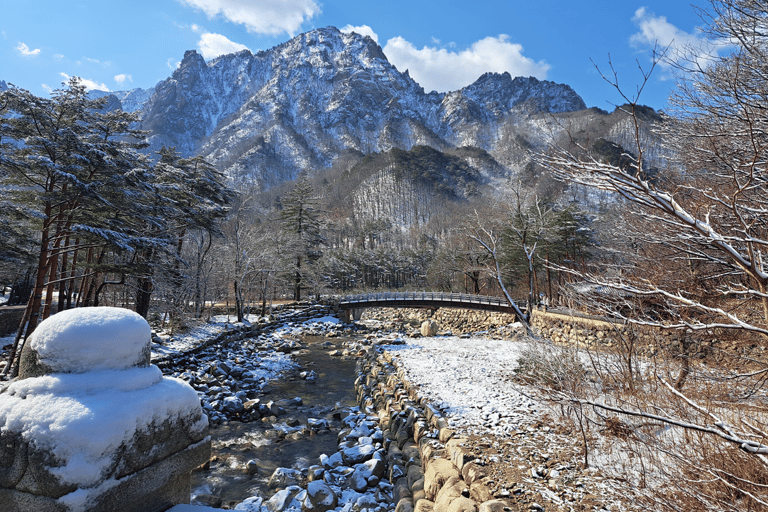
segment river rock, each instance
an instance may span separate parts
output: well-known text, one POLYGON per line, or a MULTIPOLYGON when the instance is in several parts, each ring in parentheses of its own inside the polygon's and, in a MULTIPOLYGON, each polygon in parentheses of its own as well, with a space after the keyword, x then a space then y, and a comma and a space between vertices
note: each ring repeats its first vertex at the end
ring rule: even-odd
POLYGON ((302 512, 326 512, 336 507, 338 503, 338 497, 329 485, 322 481, 314 481, 308 483, 306 491, 306 498, 302 503, 302 512))
POLYGON ((279 491, 263 504, 272 512, 282 512, 289 508, 294 508, 298 509, 302 505, 294 497, 297 492, 300 491, 300 487, 293 487, 279 491))
POLYGON ((308 418, 307 423, 308 428, 314 432, 324 431, 330 429, 330 424, 329 426, 328 420, 324 419, 308 418))
POLYGON ((367 489, 368 485, 368 479, 364 471, 360 471, 356 469, 354 473, 350 477, 347 482, 350 488, 357 492, 362 493, 367 489))
POLYGON ((366 444, 364 445, 357 445, 342 451, 341 454, 344 465, 351 466, 361 463, 371 458, 376 450, 374 446, 370 444, 366 444))
POLYGON ((298 470, 286 468, 276 468, 269 480, 268 485, 271 488, 287 487, 293 485, 297 485, 301 476, 301 472, 298 470))
POLYGON ((344 465, 342 454, 340 452, 336 452, 330 456, 323 454, 320 457, 320 463, 328 470, 344 465))
POLYGON ((325 472, 325 467, 318 465, 313 465, 308 468, 308 476, 307 474, 308 481, 321 480, 325 472))
POLYGON ((239 414, 245 411, 245 408, 243 403, 238 397, 234 396, 225 397, 222 402, 222 410, 228 415, 232 415, 239 414))
POLYGON ((358 498, 353 506, 353 510, 357 512, 368 509, 372 510, 377 508, 380 504, 374 495, 368 494, 364 494, 358 498))

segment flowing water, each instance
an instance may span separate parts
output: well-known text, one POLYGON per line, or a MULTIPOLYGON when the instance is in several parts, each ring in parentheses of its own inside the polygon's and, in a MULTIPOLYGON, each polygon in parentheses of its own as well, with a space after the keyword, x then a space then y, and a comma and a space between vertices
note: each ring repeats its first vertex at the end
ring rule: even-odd
POLYGON ((271 494, 267 481, 277 467, 300 469, 317 463, 322 453, 330 455, 338 450, 337 439, 340 424, 337 413, 341 408, 355 406, 355 357, 334 357, 329 355, 330 349, 343 347, 343 338, 303 337, 306 349, 292 355, 300 367, 284 374, 282 378, 270 383, 271 393, 261 398, 261 402, 301 398, 303 405, 286 407, 287 414, 277 418, 276 425, 297 424, 306 427, 308 418, 327 419, 331 430, 310 435, 298 433, 285 436, 272 423, 260 421, 246 423, 232 422, 210 430, 213 448, 210 469, 195 471, 192 476, 192 504, 218 505, 220 500, 225 504, 242 501, 248 497, 256 495, 268 498, 271 494), (317 374, 316 382, 310 383, 301 379, 298 373, 311 370, 317 374), (257 468, 255 474, 248 474, 247 463, 256 460, 257 468), (328 341, 336 346, 328 347, 328 341))

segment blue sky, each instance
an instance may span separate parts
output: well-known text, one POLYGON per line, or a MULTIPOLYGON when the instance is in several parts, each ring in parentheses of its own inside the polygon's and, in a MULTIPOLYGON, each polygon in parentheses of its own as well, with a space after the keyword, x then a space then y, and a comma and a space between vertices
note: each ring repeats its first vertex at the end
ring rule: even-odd
MULTIPOLYGON (((407 70, 426 90, 453 91, 472 82, 485 71, 508 71, 514 76, 531 76, 571 85, 588 105, 608 109, 624 101, 599 75, 590 59, 608 73, 609 56, 628 95, 634 95, 641 78, 638 65, 650 69, 652 44, 699 44, 701 20, 688 2, 676 0, 569 0, 481 0, 477 1, 387 0, 67 0, 0 0, 0 79, 45 97, 70 76, 80 76, 88 87, 111 91, 150 87, 169 76, 188 49, 197 49, 206 59, 241 49, 265 50, 307 30, 332 25, 344 30, 355 30, 375 37, 390 61, 401 71, 407 70)), ((669 68, 657 68, 641 97, 641 102, 661 110, 674 84, 669 68)))

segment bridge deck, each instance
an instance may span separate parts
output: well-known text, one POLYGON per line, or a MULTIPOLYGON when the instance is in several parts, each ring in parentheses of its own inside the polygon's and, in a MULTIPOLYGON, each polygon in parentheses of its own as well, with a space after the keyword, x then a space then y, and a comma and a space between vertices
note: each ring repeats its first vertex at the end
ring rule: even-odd
POLYGON ((514 310, 504 298, 478 295, 437 292, 382 292, 347 296, 342 299, 339 306, 341 310, 359 309, 373 307, 446 307, 466 309, 476 309, 514 314, 514 310))

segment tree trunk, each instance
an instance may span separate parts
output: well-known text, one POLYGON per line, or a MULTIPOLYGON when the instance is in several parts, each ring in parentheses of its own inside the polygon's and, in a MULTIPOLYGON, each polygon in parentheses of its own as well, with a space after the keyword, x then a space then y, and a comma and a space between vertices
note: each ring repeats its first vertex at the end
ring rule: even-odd
POLYGON ((235 302, 236 313, 238 322, 242 323, 243 319, 243 306, 241 296, 241 291, 238 285, 237 279, 233 283, 234 288, 235 302))
POLYGON ((46 290, 46 299, 43 311, 42 318, 43 320, 49 317, 52 313, 52 306, 56 280, 58 269, 59 239, 58 238, 49 256, 49 275, 46 290))
POLYGON ((549 261, 549 256, 547 253, 546 258, 546 267, 547 287, 548 299, 547 303, 553 299, 550 268, 549 261))
POLYGON ((27 307, 30 310, 24 314, 28 317, 27 329, 24 337, 28 338, 36 328, 40 314, 40 310, 42 305, 42 296, 46 275, 48 270, 49 250, 48 246, 49 242, 49 235, 50 217, 52 210, 51 204, 46 203, 44 211, 45 218, 41 234, 41 245, 39 254, 35 284, 30 300, 27 307))
MULTIPOLYGON (((79 253, 79 248, 76 248, 72 256, 72 262, 71 267, 69 273, 69 278, 67 282, 66 305, 66 309, 70 309, 72 306, 72 298, 75 286, 76 279, 75 278, 77 266, 77 261, 79 253)), ((75 247, 79 247, 79 238, 76 238, 74 243, 75 247)))
POLYGON ((138 286, 136 296, 136 312, 144 318, 147 319, 150 306, 151 296, 153 289, 153 283, 151 277, 140 277, 138 280, 138 286))
MULTIPOLYGON (((98 280, 101 273, 97 271, 94 271, 94 275, 90 279, 88 288, 85 294, 83 305, 87 307, 93 306, 95 293, 96 292, 98 280)), ((102 263, 106 254, 106 246, 102 248, 102 249, 96 261, 96 266, 102 263)))
POLYGON ((297 262, 295 275, 295 279, 294 300, 298 302, 301 300, 301 256, 297 257, 297 262))

